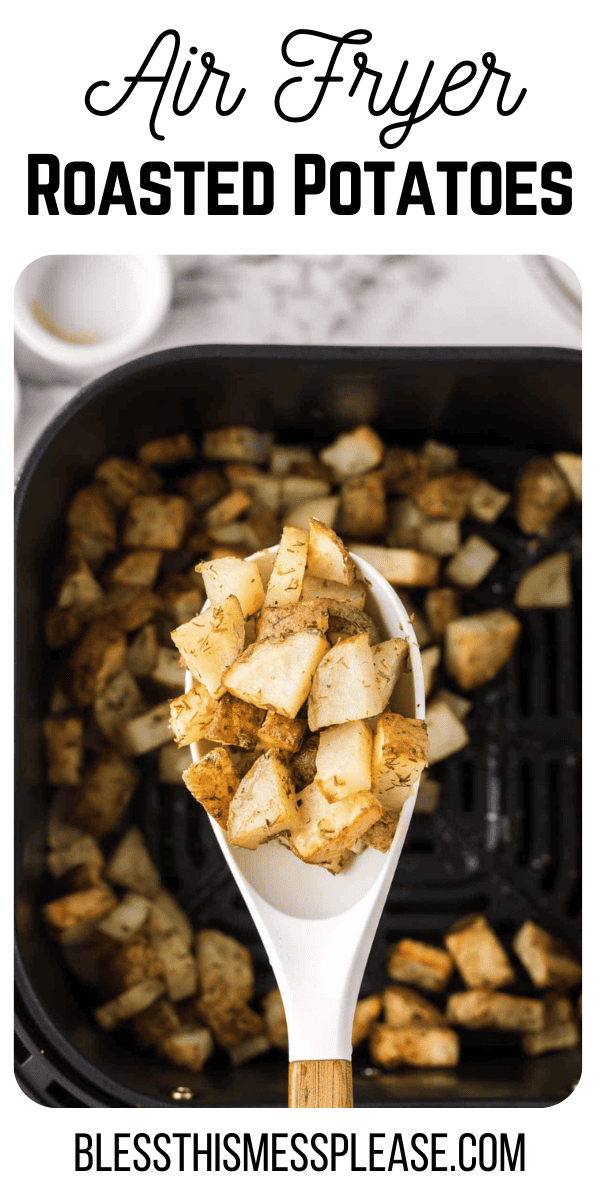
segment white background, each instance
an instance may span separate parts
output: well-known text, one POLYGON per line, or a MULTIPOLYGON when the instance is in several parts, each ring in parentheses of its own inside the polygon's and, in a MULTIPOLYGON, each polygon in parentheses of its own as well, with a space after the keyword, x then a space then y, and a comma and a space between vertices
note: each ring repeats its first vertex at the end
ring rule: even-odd
MULTIPOLYGON (((10 356, 12 283, 26 262, 48 253, 291 254, 550 254, 568 262, 582 281, 589 330, 598 328, 596 200, 597 105, 588 82, 596 73, 591 9, 580 2, 565 4, 507 0, 501 5, 433 0, 426 5, 327 2, 277 5, 233 2, 207 6, 172 0, 171 4, 107 0, 94 7, 60 0, 52 4, 20 4, 5 46, 4 130, 10 153, 4 177, 4 230, 9 232, 4 256, 2 340, 7 398, 12 396, 10 356), (343 89, 328 97, 314 121, 294 127, 276 118, 271 99, 278 85, 293 72, 278 57, 283 36, 300 25, 339 33, 365 25, 374 33, 368 57, 393 79, 404 57, 422 71, 431 57, 439 64, 439 81, 456 62, 492 51, 513 77, 510 95, 526 85, 529 95, 513 118, 498 118, 489 92, 470 116, 451 120, 439 113, 413 131, 399 153, 383 151, 376 140, 381 122, 369 116, 358 97, 349 102, 343 89), (464 208, 458 217, 386 216, 333 217, 322 202, 305 218, 293 217, 290 183, 293 152, 322 152, 327 159, 419 159, 434 176, 438 159, 567 160, 573 166, 574 207, 568 217, 474 217, 464 208), (26 155, 50 151, 63 160, 87 158, 100 170, 112 159, 124 159, 132 173, 144 159, 266 159, 273 163, 279 187, 276 212, 269 218, 223 218, 143 217, 26 217, 26 155), (159 123, 167 137, 159 144, 147 132, 150 100, 141 93, 112 118, 95 119, 83 107, 82 94, 95 79, 117 80, 134 71, 154 38, 168 23, 180 29, 183 44, 210 50, 249 93, 233 118, 219 118, 203 103, 187 118, 173 118, 165 102, 159 123)), ((270 1196, 283 1187, 293 1195, 306 1188, 323 1195, 339 1180, 351 1196, 372 1187, 389 1196, 405 1185, 422 1195, 506 1194, 590 1194, 594 1187, 598 1060, 593 1015, 587 1023, 583 1081, 569 1100, 548 1110, 372 1110, 311 1114, 246 1110, 242 1113, 50 1110, 33 1105, 14 1085, 8 1053, 2 1079, 4 1165, 14 1187, 27 1197, 50 1187, 67 1198, 81 1193, 157 1195, 198 1182, 170 1174, 74 1175, 72 1131, 247 1129, 426 1130, 527 1132, 527 1159, 525 1175, 478 1174, 362 1175, 215 1176, 197 1181, 213 1195, 227 1197, 246 1187, 270 1196)), ((588 783, 586 907, 589 942, 597 917, 592 858, 598 822, 590 769, 588 783)), ((594 339, 588 339, 586 366, 587 441, 594 438, 597 388, 594 339)), ((594 949, 586 963, 587 996, 599 994, 594 949)), ((10 1029, 10 1001, 7 994, 4 1029, 10 1029)), ((8 458, 3 478, 10 481, 13 469, 8 458)))

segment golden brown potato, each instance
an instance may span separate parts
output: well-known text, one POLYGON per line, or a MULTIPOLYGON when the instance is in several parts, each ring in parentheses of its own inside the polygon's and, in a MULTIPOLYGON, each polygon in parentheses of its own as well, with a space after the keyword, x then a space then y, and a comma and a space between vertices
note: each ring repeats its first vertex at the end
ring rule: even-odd
POLYGON ((437 1007, 413 989, 408 987, 395 984, 386 986, 382 995, 383 1015, 384 1023, 393 1028, 402 1028, 408 1026, 423 1026, 435 1028, 443 1028, 447 1023, 445 1017, 437 1007))
POLYGON ((478 483, 477 477, 471 471, 456 469, 428 479, 413 491, 414 498, 421 509, 428 517, 432 518, 462 521, 466 517, 470 498, 478 483))
POLYGON ((346 536, 368 539, 379 537, 384 533, 387 521, 387 513, 384 475, 383 471, 374 471, 358 478, 345 481, 341 487, 338 524, 340 531, 346 536))
POLYGON ((82 922, 96 922, 109 913, 117 904, 117 898, 111 888, 106 883, 96 887, 90 888, 80 892, 74 892, 52 901, 42 907, 42 916, 53 932, 68 930, 82 922))
POLYGON ((197 763, 193 763, 183 774, 183 782, 194 797, 222 827, 226 829, 230 802, 240 783, 240 775, 234 766, 230 756, 224 747, 217 747, 203 756, 197 763))
POLYGON ((74 823, 96 837, 103 837, 115 827, 133 795, 138 782, 138 774, 133 765, 116 750, 106 750, 86 768, 81 783, 74 793, 70 806, 70 817, 74 823))
POLYGON ((509 661, 521 633, 521 623, 510 613, 501 609, 495 609, 450 621, 445 629, 445 663, 447 671, 456 681, 461 689, 468 691, 483 685, 495 677, 509 661))
POLYGON ((70 691, 75 706, 82 709, 91 706, 96 698, 102 695, 110 678, 118 672, 123 666, 127 645, 124 633, 113 620, 99 619, 90 624, 72 653, 69 666, 70 672, 70 691))
POLYGON ((76 785, 80 782, 83 753, 83 719, 77 715, 59 715, 46 718, 43 723, 43 730, 46 747, 47 769, 47 782, 53 785, 76 785))
POLYGON ((135 496, 128 506, 122 537, 123 546, 132 548, 141 547, 168 550, 177 549, 181 543, 190 520, 190 506, 183 496, 165 495, 135 496))
POLYGON ((252 749, 256 746, 258 730, 263 721, 265 714, 264 710, 257 707, 225 692, 223 697, 219 700, 211 723, 203 735, 209 740, 240 747, 246 749, 252 749))
POLYGON ((337 479, 342 481, 351 477, 363 475, 378 466, 383 458, 385 446, 374 430, 369 425, 359 425, 352 430, 339 435, 332 444, 320 452, 320 460, 333 470, 337 479))
POLYGON ((257 736, 259 743, 267 749, 271 748, 295 754, 299 751, 307 728, 307 722, 302 718, 291 719, 271 711, 266 716, 258 731, 257 736))
POLYGON ((532 458, 521 470, 517 479, 515 489, 515 513, 518 526, 525 535, 546 534, 555 518, 573 499, 573 493, 563 474, 550 458, 532 458))
POLYGON ((254 973, 251 952, 236 939, 217 930, 211 929, 202 929, 196 936, 195 949, 201 1000, 210 1009, 232 1009, 245 1004, 252 998, 254 987, 254 973))
POLYGON ((230 844, 253 850, 282 833, 291 831, 298 827, 299 820, 295 792, 289 768, 278 751, 269 750, 260 756, 241 781, 230 803, 227 824, 227 837, 230 844))
POLYGON ((427 765, 428 743, 427 726, 423 720, 404 717, 395 713, 384 713, 379 717, 373 745, 372 774, 373 791, 383 807, 390 812, 399 812, 418 780, 422 771, 427 765))
POLYGON ((468 988, 496 989, 515 983, 515 973, 499 940, 483 915, 473 915, 464 918, 453 925, 444 938, 444 942, 468 988))
POLYGON ((520 581, 515 594, 514 601, 517 607, 526 608, 569 607, 572 601, 570 577, 571 555, 567 552, 560 552, 543 560, 525 572, 520 581))
POLYGON ((66 520, 74 539, 70 546, 72 550, 80 550, 74 557, 80 557, 97 566, 108 553, 114 553, 117 548, 117 530, 115 509, 100 485, 93 484, 79 490, 73 498, 68 508, 66 520))
POLYGON ((111 881, 153 899, 161 888, 160 876, 148 852, 143 836, 137 827, 132 826, 123 837, 113 852, 106 869, 107 878, 111 881))
POLYGON ((513 941, 513 950, 525 968, 536 987, 569 987, 574 986, 581 981, 581 968, 563 944, 531 920, 527 920, 520 928, 513 941))
POLYGON ((159 473, 145 466, 130 459, 115 456, 105 460, 99 465, 95 472, 95 478, 103 488, 109 500, 119 509, 123 509, 127 507, 135 495, 160 491, 163 486, 163 481, 159 473))
POLYGON ((391 947, 387 964, 388 973, 392 979, 402 983, 416 986, 430 991, 439 992, 444 991, 454 968, 452 958, 448 952, 438 947, 410 939, 404 938, 391 947))
POLYGON ((544 1014, 542 1001, 479 988, 450 995, 447 1001, 446 1017, 450 1024, 457 1024, 471 1029, 490 1028, 509 1031, 527 1032, 540 1030, 543 1026, 544 1014))
POLYGON ((352 1047, 354 1048, 361 1044, 370 1034, 373 1025, 381 1013, 381 995, 372 995, 358 1000, 355 1011, 353 1022, 351 1038, 352 1047))
POLYGON ((137 455, 139 462, 147 466, 171 466, 183 461, 193 461, 196 456, 196 446, 187 432, 181 432, 170 436, 155 438, 145 443, 138 448, 137 455))
POLYGON ((375 1064, 386 1069, 393 1069, 404 1064, 422 1067, 453 1067, 458 1064, 460 1055, 460 1043, 456 1033, 453 1029, 409 1027, 394 1029, 382 1024, 375 1024, 372 1030, 369 1043, 370 1057, 375 1064))
POLYGON ((453 586, 429 589, 424 600, 425 613, 434 641, 443 641, 445 630, 450 621, 455 620, 460 616, 459 592, 453 586))

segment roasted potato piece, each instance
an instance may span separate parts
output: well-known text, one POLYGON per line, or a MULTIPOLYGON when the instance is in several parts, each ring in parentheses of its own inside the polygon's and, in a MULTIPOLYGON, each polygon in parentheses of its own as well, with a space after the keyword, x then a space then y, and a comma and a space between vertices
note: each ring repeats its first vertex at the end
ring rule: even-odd
POLYGON ((210 1031, 206 1028, 198 1026, 184 1026, 166 1034, 156 1043, 157 1050, 160 1056, 167 1059, 176 1066, 183 1067, 196 1072, 201 1071, 206 1061, 213 1052, 214 1044, 210 1031))
POLYGON ((95 578, 87 562, 83 558, 69 564, 63 570, 56 601, 57 608, 62 609, 74 608, 79 609, 88 609, 102 600, 104 594, 102 588, 95 578))
POLYGON ((79 708, 89 707, 104 691, 110 678, 119 672, 123 665, 127 646, 125 635, 113 621, 99 619, 90 624, 72 653, 69 666, 70 674, 70 691, 74 704, 79 708))
POLYGON ((477 586, 500 558, 499 552, 484 539, 472 534, 466 541, 446 566, 446 574, 452 583, 464 588, 471 588, 477 586))
POLYGON ((158 640, 155 626, 149 623, 139 631, 128 646, 125 655, 125 666, 134 676, 145 677, 151 676, 156 664, 158 653, 158 640))
POLYGON ((324 727, 367 718, 378 714, 382 708, 380 692, 367 633, 363 633, 339 642, 327 652, 315 671, 308 702, 308 723, 312 732, 324 727))
POLYGON ((224 599, 221 606, 212 607, 189 622, 172 631, 171 636, 192 675, 205 686, 213 698, 218 700, 229 686, 225 681, 228 670, 241 653, 244 645, 245 633, 244 619, 239 602, 232 594, 224 599))
POLYGON ((173 1002, 184 1000, 196 993, 197 984, 197 973, 195 960, 184 940, 177 931, 166 934, 155 934, 150 936, 150 943, 161 965, 161 972, 166 982, 169 999, 173 1002))
POLYGON ((219 702, 214 699, 202 683, 197 683, 190 691, 178 697, 170 702, 170 725, 178 746, 187 746, 204 738, 217 712, 219 702))
POLYGON ((388 852, 393 842, 398 824, 399 818, 399 813, 392 813, 385 810, 383 816, 368 829, 362 836, 362 840, 366 846, 370 846, 374 849, 382 853, 388 852))
POLYGON ((133 765, 116 750, 106 750, 85 770, 81 784, 74 792, 69 809, 72 822, 96 837, 103 837, 115 827, 132 796, 138 783, 138 775, 133 765))
POLYGON ((461 1025, 471 1029, 490 1028, 510 1031, 527 1032, 540 1030, 543 1025, 544 1013, 542 1001, 484 989, 475 989, 468 991, 456 993, 449 996, 447 1002, 446 1016, 449 1023, 461 1025))
POLYGON ((147 980, 159 979, 162 984, 161 993, 166 990, 162 976, 162 967, 145 932, 141 931, 131 937, 127 942, 121 943, 115 942, 112 953, 104 955, 101 982, 103 991, 116 995, 147 980))
POLYGON ((196 570, 201 573, 207 596, 212 606, 219 606, 227 596, 232 595, 237 597, 245 619, 259 610, 264 602, 265 596, 257 564, 225 557, 217 560, 198 564, 196 570))
POLYGON ((183 496, 167 495, 134 496, 128 507, 122 537, 123 545, 127 547, 142 547, 166 550, 177 549, 181 543, 190 520, 190 506, 183 496))
POLYGON ((228 490, 226 481, 217 468, 203 468, 198 471, 179 479, 176 484, 177 488, 188 500, 195 511, 201 511, 213 503, 228 490))
POLYGON ((358 610, 364 609, 366 597, 366 586, 362 581, 357 579, 353 584, 348 585, 308 575, 305 575, 302 588, 301 601, 306 602, 323 599, 328 606, 332 602, 347 604, 358 610))
POLYGON ((115 456, 105 460, 96 468, 95 478, 104 490, 108 498, 119 510, 127 507, 135 495, 160 491, 163 485, 163 481, 159 473, 130 459, 115 456))
POLYGON ((307 722, 301 718, 291 719, 269 710, 257 734, 258 742, 267 749, 273 749, 295 754, 300 749, 307 726, 307 722))
POLYGON ((179 747, 173 742, 169 742, 160 747, 158 751, 158 779, 162 783, 181 785, 183 773, 190 766, 190 755, 189 748, 185 745, 179 747))
POLYGON ((393 691, 402 673, 406 669, 409 658, 409 651, 408 644, 403 638, 394 638, 379 643, 372 647, 373 659, 382 707, 383 710, 388 704, 393 691))
POLYGON ((373 647, 379 643, 381 638, 381 632, 373 620, 366 612, 358 610, 346 604, 334 601, 329 601, 329 611, 328 640, 332 646, 362 633, 366 633, 370 646, 373 647))
POLYGON ((53 785, 76 785, 80 782, 83 753, 83 719, 78 715, 58 715, 47 717, 43 723, 43 730, 46 747, 47 766, 46 770, 47 782, 53 785))
POLYGON ((382 1003, 381 996, 375 994, 358 1000, 354 1014, 351 1038, 351 1043, 353 1048, 361 1044, 369 1035, 374 1023, 380 1015, 382 1003))
POLYGON ((162 602, 163 611, 174 624, 180 625, 194 618, 200 611, 204 602, 204 590, 196 576, 192 579, 189 574, 181 573, 171 573, 164 576, 157 590, 162 602))
POLYGON ((425 697, 428 697, 432 691, 435 679, 435 673, 440 661, 441 655, 441 650, 439 646, 435 645, 427 648, 421 651, 421 661, 423 672, 425 697))
POLYGON ((393 585, 404 587, 425 587, 436 586, 439 572, 439 560, 432 555, 409 549, 398 549, 356 543, 351 545, 350 550, 377 570, 393 585))
POLYGON ((124 669, 111 678, 102 694, 94 702, 94 715, 97 725, 111 742, 119 746, 122 727, 127 720, 143 711, 145 706, 142 695, 134 677, 128 670, 124 669))
POLYGON ((293 527, 309 532, 311 520, 316 519, 330 528, 335 524, 339 507, 339 494, 328 496, 316 497, 295 506, 286 513, 286 522, 293 527))
POLYGON ((49 853, 46 860, 49 871, 57 879, 70 872, 69 881, 74 890, 81 891, 100 884, 104 858, 96 840, 90 834, 82 834, 77 830, 78 836, 63 847, 54 850, 49 853), (80 866, 87 866, 85 874, 77 872, 78 882, 74 883, 73 876, 80 866))
POLYGON ((176 931, 188 949, 192 946, 194 935, 192 926, 187 916, 172 894, 162 886, 153 897, 151 903, 150 932, 160 932, 153 929, 153 922, 159 915, 164 921, 165 925, 164 932, 176 931))
POLYGON ((429 520, 410 496, 400 501, 393 501, 389 507, 389 522, 385 540, 390 547, 407 548, 418 548, 420 540, 420 531, 429 520))
POLYGON ((146 979, 135 985, 114 999, 96 1009, 94 1015, 96 1020, 104 1030, 109 1031, 115 1028, 119 1023, 136 1015, 153 1004, 166 989, 164 982, 159 979, 146 979))
POLYGON ((469 514, 476 519, 490 524, 496 521, 511 500, 510 493, 503 492, 484 480, 480 480, 469 497, 468 508, 469 514))
POLYGON ((439 689, 436 695, 436 701, 443 701, 451 710, 461 723, 473 707, 473 703, 463 696, 445 689, 439 689))
POLYGON ((307 561, 308 538, 305 531, 286 525, 283 531, 266 592, 264 603, 265 608, 287 606, 299 602, 307 561))
POLYGON ((232 1009, 246 1004, 252 997, 254 989, 254 974, 251 952, 236 939, 214 929, 203 929, 196 935, 195 950, 202 1003, 211 1009, 232 1009))
POLYGON ((570 576, 571 556, 568 552, 560 552, 543 560, 527 570, 519 582, 514 599, 516 606, 522 608, 546 608, 567 607, 571 605, 572 599, 570 576))
POLYGON ((313 783, 316 772, 316 758, 319 742, 318 734, 307 737, 298 753, 293 756, 290 765, 297 792, 301 791, 310 784, 313 783))
POLYGON ((515 489, 515 513, 518 526, 525 535, 530 536, 535 534, 544 535, 548 532, 554 519, 573 500, 573 493, 563 474, 550 458, 532 458, 521 470, 517 479, 515 489))
POLYGON ((107 865, 106 874, 110 881, 153 899, 161 888, 160 876, 147 850, 143 836, 137 827, 131 826, 114 851, 107 865))
POLYGON ((163 554, 162 550, 152 549, 141 549, 130 551, 122 555, 119 559, 110 569, 108 573, 108 582, 115 585, 129 585, 152 588, 158 575, 163 554))
POLYGON ((379 465, 383 459, 385 448, 380 438, 369 425, 359 425, 352 430, 341 434, 327 447, 320 452, 319 459, 334 471, 336 479, 341 481, 365 474, 379 465))
POLYGON ((271 709, 284 716, 294 719, 309 693, 316 668, 329 648, 326 636, 316 632, 307 631, 294 634, 279 641, 265 641, 250 646, 223 675, 223 685, 232 694, 260 708, 271 709))
POLYGON ((391 812, 399 812, 427 764, 427 727, 424 721, 405 717, 395 713, 384 713, 379 718, 373 746, 372 773, 372 788, 383 808, 391 812))
POLYGON ((522 1040, 522 1049, 527 1056, 535 1056, 550 1051, 572 1048, 580 1043, 580 1033, 571 1002, 568 997, 555 993, 548 993, 543 999, 543 1024, 540 1030, 526 1033, 522 1040))
POLYGON ((457 469, 429 478, 412 493, 416 501, 424 513, 431 518, 462 521, 466 516, 470 499, 479 481, 471 471, 457 469))
POLYGON ((170 705, 168 700, 158 704, 139 715, 131 718, 126 721, 122 729, 121 740, 121 747, 125 753, 135 756, 147 753, 157 748, 166 742, 171 740, 172 734, 169 722, 170 714, 170 705))
POLYGON ((421 451, 421 456, 429 476, 436 476, 444 474, 454 469, 458 461, 458 449, 429 438, 424 444, 421 451))
POLYGON ((460 615, 459 595, 454 587, 431 588, 426 594, 424 604, 426 617, 433 637, 435 641, 443 641, 445 630, 450 621, 457 619, 460 615))
POLYGON ((465 617, 461 617, 448 623, 445 632, 445 663, 447 671, 456 681, 461 689, 467 691, 478 687, 496 677, 510 659, 521 632, 521 623, 510 613, 500 608, 465 617))
POLYGON ((102 487, 98 485, 93 484, 79 490, 73 498, 68 508, 66 518, 71 534, 69 549, 74 557, 81 557, 93 565, 99 565, 108 553, 114 553, 117 548, 117 531, 115 510, 102 487))
POLYGON ((387 521, 387 513, 384 474, 382 470, 371 472, 358 478, 345 481, 342 485, 340 496, 339 528, 345 536, 368 539, 379 537, 384 533, 387 521))
POLYGON ((515 983, 515 974, 508 958, 499 940, 483 915, 473 915, 464 918, 453 925, 444 938, 444 942, 468 988, 496 989, 515 983))
POLYGON ((416 544, 421 551, 442 557, 456 554, 460 546, 460 524, 457 520, 441 519, 432 519, 424 521, 419 527, 416 544))
POLYGON ((558 987, 569 988, 579 983, 581 979, 581 968, 564 945, 531 920, 527 920, 520 928, 513 941, 513 950, 525 968, 536 987, 558 987))
POLYGON ((314 781, 329 801, 333 802, 345 799, 359 792, 371 790, 371 765, 373 742, 373 735, 366 721, 356 720, 324 728, 320 734, 316 760, 317 771, 314 781))
POLYGON ((562 452, 553 454, 553 461, 562 473, 566 480, 576 500, 581 502, 582 498, 582 456, 575 454, 562 452))
POLYGON ((118 942, 126 942, 140 931, 148 916, 150 901, 145 897, 129 891, 116 907, 98 923, 98 929, 106 936, 118 942))
POLYGON ((203 756, 197 763, 193 763, 183 774, 183 782, 194 797, 222 827, 226 829, 230 802, 240 783, 240 775, 234 766, 230 756, 224 747, 217 747, 203 756))
POLYGON ((427 473, 426 464, 422 457, 413 451, 397 447, 390 447, 385 452, 383 471, 385 475, 386 489, 390 494, 410 495, 414 489, 424 481, 427 473))
POLYGON ((232 695, 227 693, 219 700, 211 723, 203 736, 209 740, 253 750, 256 745, 258 730, 265 716, 264 710, 258 708, 232 695))
POLYGON ((300 826, 291 834, 290 845, 294 852, 306 862, 328 862, 343 851, 351 848, 359 837, 384 814, 382 808, 372 792, 364 791, 332 805, 314 782, 298 794, 300 826))
POLYGON ((454 969, 452 958, 448 952, 438 947, 405 938, 391 946, 387 963, 387 971, 391 978, 399 982, 416 986, 430 991, 439 992, 444 991, 454 969))
POLYGON ((230 803, 227 825, 227 835, 229 843, 252 850, 284 832, 289 832, 297 827, 299 818, 296 803, 296 796, 289 768, 277 751, 269 750, 260 756, 241 781, 230 803))
POLYGON ((69 930, 84 922, 97 922, 117 906, 117 899, 111 888, 106 883, 78 892, 74 892, 54 900, 43 906, 42 916, 52 931, 57 932, 69 930))
POLYGON ((143 1046, 158 1046, 162 1039, 178 1030, 182 1025, 176 1009, 170 1001, 163 997, 157 1000, 149 1007, 134 1017, 132 1023, 137 1038, 143 1046))
POLYGON ((427 706, 426 716, 429 739, 429 765, 448 757, 461 749, 469 743, 468 731, 456 715, 452 707, 444 700, 437 695, 427 706))
POLYGON ((171 466, 184 461, 193 461, 196 456, 196 446, 187 432, 181 432, 173 435, 153 439, 145 443, 138 448, 137 455, 139 462, 147 466, 171 466))
POLYGON ((404 1064, 422 1067, 453 1067, 458 1064, 460 1055, 460 1042, 455 1031, 448 1028, 432 1028, 408 1027, 394 1029, 382 1024, 375 1024, 370 1035, 369 1048, 371 1059, 377 1065, 387 1069, 393 1069, 404 1064))
POLYGON ((383 1017, 385 1025, 394 1028, 401 1028, 414 1025, 438 1028, 444 1027, 447 1023, 446 1019, 440 1010, 433 1004, 411 988, 396 984, 387 986, 382 993, 383 1017))
POLYGON ((204 522, 207 529, 216 535, 219 530, 234 522, 250 508, 252 501, 250 494, 245 490, 237 488, 229 492, 207 509, 204 515, 204 522))
POLYGON ((313 517, 309 523, 309 532, 306 571, 308 575, 351 586, 356 580, 357 574, 355 566, 344 544, 331 528, 313 517))
POLYGON ((258 617, 256 624, 256 641, 261 642, 268 639, 279 641, 293 634, 305 631, 327 632, 329 625, 329 614, 326 601, 322 600, 300 601, 299 602, 275 608, 265 607, 258 617))
POLYGON ((270 469, 273 475, 280 477, 285 476, 295 464, 299 463, 314 462, 315 458, 312 450, 306 447, 302 446, 280 444, 273 446, 270 457, 270 469))
POLYGON ((269 457, 273 443, 272 433, 260 432, 252 427, 241 425, 230 425, 205 431, 202 447, 203 456, 210 460, 235 460, 260 464, 266 461, 269 457))

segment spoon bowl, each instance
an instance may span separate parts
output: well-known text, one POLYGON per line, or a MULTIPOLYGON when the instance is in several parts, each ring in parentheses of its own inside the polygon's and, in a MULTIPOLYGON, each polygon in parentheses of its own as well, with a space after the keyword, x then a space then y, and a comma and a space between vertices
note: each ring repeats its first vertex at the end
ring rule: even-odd
MULTIPOLYGON (((410 823, 418 789, 417 783, 403 806, 392 846, 385 854, 368 847, 336 875, 300 860, 276 840, 251 851, 229 845, 223 829, 210 817, 215 835, 261 936, 281 993, 288 1026, 290 1069, 290 1107, 351 1107, 351 1031, 356 1001, 369 952, 410 823)), ((392 710, 408 717, 425 718, 424 684, 418 643, 403 604, 389 583, 361 557, 350 555, 367 587, 366 612, 375 620, 385 639, 401 637, 408 643, 410 669, 401 676, 389 702, 392 710)), ((251 556, 268 579, 276 547, 251 556)), ((195 763, 205 751, 196 743, 190 747, 195 763)), ((192 676, 186 674, 186 690, 192 686, 192 676)))

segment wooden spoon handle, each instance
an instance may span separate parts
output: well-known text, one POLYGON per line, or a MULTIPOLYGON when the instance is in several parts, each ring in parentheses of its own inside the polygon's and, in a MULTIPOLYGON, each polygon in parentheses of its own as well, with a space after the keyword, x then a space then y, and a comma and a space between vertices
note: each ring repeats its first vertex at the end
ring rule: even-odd
POLYGON ((352 1064, 347 1060, 306 1060, 290 1062, 289 1069, 288 1108, 353 1108, 352 1064))

